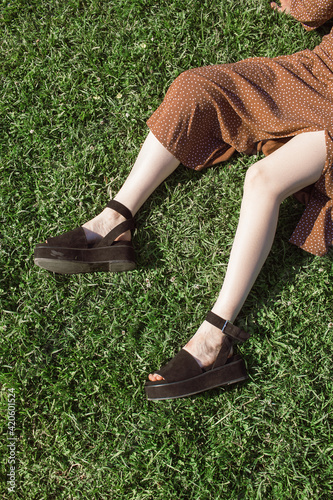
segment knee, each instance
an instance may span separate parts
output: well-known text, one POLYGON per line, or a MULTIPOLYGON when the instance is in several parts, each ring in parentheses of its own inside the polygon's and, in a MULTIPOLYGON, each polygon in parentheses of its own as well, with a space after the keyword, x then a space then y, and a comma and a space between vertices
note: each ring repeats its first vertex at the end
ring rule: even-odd
POLYGON ((246 174, 244 186, 244 191, 255 193, 256 196, 266 196, 272 199, 282 201, 283 197, 283 193, 281 193, 273 178, 270 175, 270 170, 267 164, 267 158, 264 159, 250 166, 246 174))
POLYGON ((190 69, 183 72, 178 75, 175 79, 171 85, 171 87, 174 86, 181 86, 181 87, 190 85, 191 86, 195 77, 195 74, 194 69, 190 69))

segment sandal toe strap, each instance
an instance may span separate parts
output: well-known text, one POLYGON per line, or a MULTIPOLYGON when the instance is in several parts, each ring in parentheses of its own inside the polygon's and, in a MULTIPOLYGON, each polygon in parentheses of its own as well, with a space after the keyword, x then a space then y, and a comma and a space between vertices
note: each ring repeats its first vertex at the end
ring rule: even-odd
POLYGON ((86 236, 84 231, 82 227, 79 227, 75 229, 64 233, 58 236, 52 237, 47 237, 47 244, 52 247, 77 248, 88 248, 88 244, 86 236))
POLYGON ((155 372, 163 377, 167 383, 185 380, 192 378, 203 373, 203 371, 193 356, 185 350, 181 349, 175 357, 169 362, 159 370, 155 372))

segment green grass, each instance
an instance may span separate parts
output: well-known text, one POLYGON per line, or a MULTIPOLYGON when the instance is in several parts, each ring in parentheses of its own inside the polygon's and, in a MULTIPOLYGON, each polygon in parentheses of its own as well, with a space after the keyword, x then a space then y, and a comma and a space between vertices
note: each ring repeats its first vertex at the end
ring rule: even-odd
POLYGON ((147 133, 146 120, 161 101, 168 86, 181 71, 200 65, 230 62, 255 55, 274 56, 314 47, 328 29, 308 33, 292 19, 273 13, 265 0, 234 2, 225 0, 201 1, 159 0, 74 1, 14 0, 0 6, 1 47, 0 154, 1 319, 0 323, 1 389, 1 497, 25 499, 196 499, 330 499, 333 493, 332 384, 332 254, 318 259, 287 243, 303 208, 290 199, 283 204, 275 243, 266 264, 237 321, 253 335, 242 348, 251 375, 248 383, 227 389, 217 389, 190 399, 152 403, 145 400, 143 387, 147 374, 177 352, 199 325, 215 299, 223 279, 237 222, 245 171, 254 159, 237 155, 228 162, 198 174, 181 167, 151 197, 137 216, 138 229, 134 239, 138 254, 138 269, 128 274, 56 276, 33 266, 33 246, 47 237, 74 228, 99 211, 121 186, 147 133), (7 492, 8 456, 7 396, 11 387, 16 392, 16 494, 7 492))

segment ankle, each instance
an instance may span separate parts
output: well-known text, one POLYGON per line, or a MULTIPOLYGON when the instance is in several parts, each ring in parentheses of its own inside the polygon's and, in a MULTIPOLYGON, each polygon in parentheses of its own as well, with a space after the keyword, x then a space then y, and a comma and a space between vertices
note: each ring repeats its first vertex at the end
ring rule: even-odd
POLYGON ((190 353, 197 361, 201 367, 207 367, 214 363, 222 345, 225 336, 219 329, 208 322, 204 321, 195 334, 185 346, 184 349, 190 353))
MULTIPOLYGON (((114 228, 119 224, 125 221, 125 217, 124 217, 116 211, 108 207, 107 207, 102 211, 101 215, 103 218, 107 226, 109 226, 110 230, 114 228)), ((131 241, 131 232, 132 231, 128 230, 116 238, 115 241, 131 241)))
MULTIPOLYGON (((114 210, 108 207, 105 208, 105 209, 92 219, 87 222, 82 226, 85 231, 88 241, 94 242, 98 241, 107 235, 108 233, 122 222, 126 220, 123 216, 114 210)), ((131 241, 131 232, 132 231, 128 230, 116 238, 116 241, 131 241)))

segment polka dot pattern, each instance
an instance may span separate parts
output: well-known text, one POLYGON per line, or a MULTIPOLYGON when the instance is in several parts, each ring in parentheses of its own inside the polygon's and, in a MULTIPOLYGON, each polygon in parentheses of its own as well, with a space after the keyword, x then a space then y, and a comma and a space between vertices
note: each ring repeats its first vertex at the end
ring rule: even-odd
POLYGON ((307 30, 311 30, 317 28, 333 16, 333 2, 330 0, 291 0, 291 5, 290 14, 296 19, 302 23, 307 30))
MULTIPOLYGON (((305 250, 316 255, 324 255, 333 240, 332 208, 333 203, 333 28, 331 33, 323 38, 322 43, 312 51, 306 50, 291 55, 274 58, 252 58, 232 64, 216 65, 191 69, 179 75, 169 88, 163 101, 147 122, 154 136, 185 166, 198 170, 227 159, 236 151, 247 153, 256 149, 268 154, 282 145, 290 138, 300 133, 322 130, 326 132, 327 158, 322 175, 307 197, 306 209, 290 240, 305 250)), ((317 6, 318 19, 322 19, 323 12, 319 9, 328 1, 310 2, 317 6)), ((293 1, 293 11, 300 17, 297 4, 308 3, 293 1)))

